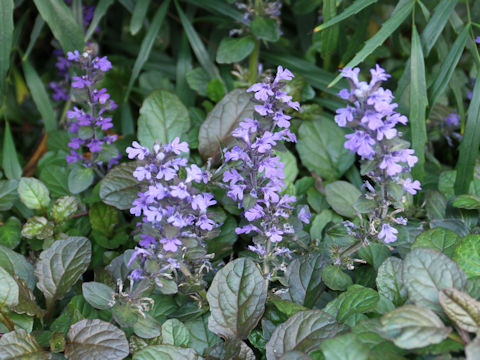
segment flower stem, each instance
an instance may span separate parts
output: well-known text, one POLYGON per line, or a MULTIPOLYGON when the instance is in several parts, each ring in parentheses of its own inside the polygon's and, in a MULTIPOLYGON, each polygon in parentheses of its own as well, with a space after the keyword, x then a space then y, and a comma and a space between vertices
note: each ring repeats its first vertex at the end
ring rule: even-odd
POLYGON ((260 41, 257 39, 255 39, 255 46, 252 52, 249 57, 249 83, 252 84, 254 83, 257 77, 258 69, 259 55, 260 45, 260 41))

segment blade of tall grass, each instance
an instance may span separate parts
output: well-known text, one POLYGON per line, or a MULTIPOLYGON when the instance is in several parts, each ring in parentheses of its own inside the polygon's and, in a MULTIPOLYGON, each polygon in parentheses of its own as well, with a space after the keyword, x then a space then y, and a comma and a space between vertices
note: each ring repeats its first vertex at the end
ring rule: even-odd
POLYGON ((330 19, 324 23, 314 28, 314 33, 328 28, 358 13, 367 7, 377 2, 379 0, 357 0, 352 4, 345 9, 342 13, 330 19))
POLYGON ((28 58, 45 24, 45 22, 41 16, 37 15, 35 19, 33 28, 30 35, 30 40, 27 48, 23 57, 22 61, 28 58))
POLYGON ((140 50, 134 65, 124 98, 124 102, 127 101, 133 85, 139 74, 143 66, 148 59, 153 46, 155 40, 162 25, 166 15, 170 1, 171 0, 166 0, 158 9, 155 14, 152 20, 150 27, 143 40, 141 45, 140 50))
POLYGON ((100 21, 107 12, 108 8, 114 3, 114 0, 100 0, 96 6, 94 13, 94 16, 88 28, 84 38, 85 42, 89 42, 88 41, 93 34, 97 28, 100 21))
POLYGON ((433 47, 448 21, 450 15, 457 4, 457 0, 441 0, 439 4, 435 8, 431 17, 422 33, 421 38, 425 55, 428 56, 428 55, 433 47))
POLYGON ((14 28, 13 17, 14 4, 13 0, 2 0, 0 3, 0 100, 2 99, 5 91, 5 84, 6 77, 9 67, 10 58, 10 54, 12 44, 14 28))
POLYGON ((77 49, 82 51, 84 46, 83 33, 82 29, 75 19, 71 11, 63 0, 33 0, 41 16, 49 26, 54 36, 59 42, 65 52, 77 49))
POLYGON ((187 2, 202 8, 209 11, 223 15, 229 17, 238 22, 244 22, 243 17, 244 19, 244 14, 231 5, 227 2, 223 0, 186 0, 187 2))
POLYGON ((479 153, 480 139, 480 73, 478 71, 473 91, 472 100, 468 108, 466 125, 463 137, 459 147, 459 158, 456 166, 457 174, 455 185, 455 194, 458 195, 468 193, 470 183, 473 179, 475 163, 479 153))
POLYGON ((132 16, 130 20, 130 24, 129 26, 130 32, 132 35, 136 35, 140 30, 141 29, 145 19, 151 0, 137 0, 132 16))
POLYGON ((10 126, 8 121, 6 121, 5 131, 4 134, 2 167, 6 177, 11 180, 13 179, 18 180, 22 177, 22 169, 18 160, 17 152, 15 146, 11 132, 10 126))
POLYGON ((190 106, 194 105, 195 96, 193 92, 190 88, 186 80, 186 74, 193 68, 192 61, 192 57, 186 34, 181 34, 180 46, 177 60, 176 71, 176 94, 182 101, 186 106, 190 106))
POLYGON ((182 25, 187 36, 191 47, 196 56, 198 60, 202 66, 212 78, 221 78, 218 70, 209 56, 207 51, 199 36, 179 5, 177 0, 175 0, 175 5, 177 9, 182 25))
MULTIPOLYGON (((410 14, 415 3, 415 0, 401 0, 397 5, 394 11, 388 20, 383 23, 380 29, 376 34, 366 41, 364 46, 345 67, 355 67, 360 63, 376 49, 383 44, 383 43, 405 20, 410 14)), ((341 78, 339 74, 328 86, 330 87, 336 84, 341 78)))
POLYGON ((427 139, 426 128, 426 120, 427 96, 424 59, 421 41, 415 25, 413 25, 411 47, 411 66, 410 70, 411 74, 410 95, 410 111, 409 115, 412 141, 412 146, 418 159, 418 163, 414 167, 412 171, 413 177, 422 181, 424 176, 425 148, 427 139))

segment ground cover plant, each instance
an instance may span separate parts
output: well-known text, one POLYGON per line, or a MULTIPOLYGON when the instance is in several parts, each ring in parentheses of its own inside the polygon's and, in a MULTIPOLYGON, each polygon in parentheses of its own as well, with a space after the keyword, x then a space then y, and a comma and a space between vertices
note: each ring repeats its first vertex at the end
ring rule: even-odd
POLYGON ((480 164, 478 160, 480 141, 480 1, 430 0, 32 0, 4 0, 0 1, 0 321, 0 359, 134 359, 210 359, 323 360, 480 359, 480 164))

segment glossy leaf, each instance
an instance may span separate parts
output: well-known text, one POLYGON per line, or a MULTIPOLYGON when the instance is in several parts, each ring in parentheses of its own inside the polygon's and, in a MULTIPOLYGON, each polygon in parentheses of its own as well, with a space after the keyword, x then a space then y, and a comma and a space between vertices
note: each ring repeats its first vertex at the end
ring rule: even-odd
POLYGON ((349 286, 353 284, 352 278, 347 274, 338 266, 333 265, 329 265, 322 269, 322 279, 327 287, 333 290, 341 291, 345 291, 349 286))
POLYGON ((46 209, 50 201, 49 192, 45 185, 37 179, 33 178, 21 178, 17 189, 20 199, 28 208, 37 210, 38 209, 46 209))
POLYGON ((252 38, 247 36, 247 37, 236 38, 232 38, 228 37, 222 39, 217 50, 216 61, 221 64, 229 64, 242 61, 245 58, 252 52, 255 46, 255 42, 252 38))
POLYGON ((133 201, 137 198, 137 194, 139 189, 137 180, 133 176, 133 172, 139 164, 138 162, 127 162, 119 165, 110 170, 100 183, 99 195, 103 202, 116 208, 122 210, 130 209, 133 201))
POLYGON ((245 89, 235 89, 229 93, 214 107, 200 127, 199 136, 199 151, 203 158, 207 158, 219 155, 220 149, 228 146, 231 139, 231 133, 245 117, 253 117, 254 105, 249 94, 245 93, 245 89))
POLYGON ((78 194, 86 190, 93 183, 95 175, 93 169, 80 166, 81 167, 76 167, 69 173, 68 180, 68 185, 69 189, 72 194, 78 194))
POLYGON ((12 207, 14 202, 18 197, 17 193, 18 181, 14 180, 0 180, 0 211, 4 211, 8 210, 12 207))
POLYGON ((24 225, 21 233, 23 237, 30 239, 36 238, 40 240, 44 240, 54 235, 54 224, 44 217, 42 216, 35 216, 28 219, 24 225))
POLYGON ((78 201, 75 197, 71 196, 65 196, 56 200, 51 209, 51 215, 53 219, 56 223, 61 223, 67 219, 77 211, 79 205, 78 201))
POLYGON ((315 28, 314 31, 317 32, 328 28, 358 13, 367 7, 377 2, 377 0, 356 0, 350 5, 341 13, 332 18, 320 25, 315 28))
POLYGON ((81 237, 72 237, 66 240, 57 240, 46 250, 41 253, 38 261, 35 267, 35 275, 38 281, 37 286, 42 292, 49 303, 51 303, 65 295, 87 269, 90 262, 91 254, 91 246, 88 239, 81 237))
POLYGON ((256 326, 264 311, 267 291, 263 277, 255 263, 246 258, 241 258, 230 262, 217 273, 207 293, 207 298, 210 305, 211 314, 208 325, 209 330, 226 339, 246 339, 251 331, 256 326))
POLYGON ((206 315, 201 316, 201 317, 191 320, 185 322, 185 327, 189 330, 190 334, 190 346, 199 354, 203 354, 206 349, 215 345, 221 342, 221 338, 211 332, 208 328, 208 316, 206 315))
POLYGON ((190 120, 188 111, 176 95, 164 90, 157 90, 150 94, 144 101, 140 110, 140 116, 138 120, 138 138, 141 144, 151 149, 155 141, 165 144, 172 141, 176 137, 180 137, 190 128, 190 120))
POLYGON ((340 128, 331 120, 323 117, 310 121, 303 122, 299 128, 297 150, 303 163, 310 171, 314 171, 319 175, 329 181, 337 180, 345 173, 352 164, 354 160, 354 155, 344 148, 344 131, 340 128))
POLYGON ((357 200, 362 194, 355 186, 345 181, 337 181, 327 185, 325 188, 325 192, 327 201, 332 208, 340 215, 352 218, 356 216, 353 206, 357 200))
POLYGON ((135 5, 132 16, 130 19, 130 24, 129 28, 132 35, 136 35, 140 30, 142 27, 149 7, 151 0, 138 0, 135 4, 135 5))
POLYGON ((456 233, 451 230, 439 227, 431 229, 420 234, 415 240, 411 247, 413 249, 419 247, 424 247, 433 249, 443 253, 449 257, 452 257, 454 251, 457 244, 460 240, 460 237, 456 233))
POLYGON ((20 243, 21 237, 21 232, 22 224, 18 218, 12 216, 7 219, 0 228, 0 244, 9 248, 14 249, 20 243))
POLYGON ((0 360, 29 359, 42 360, 46 360, 50 359, 50 355, 46 350, 42 349, 34 337, 22 329, 16 329, 16 330, 3 335, 0 339, 0 360))
POLYGON ((115 293, 114 290, 107 285, 102 283, 96 282, 86 282, 82 284, 82 292, 83 296, 88 303, 92 306, 97 309, 106 310, 111 308, 115 302, 114 297, 115 293))
POLYGON ((444 311, 453 322, 460 328, 466 331, 475 333, 480 330, 480 303, 465 293, 452 288, 450 289, 443 289, 439 294, 439 301, 444 311))
POLYGON ((275 19, 268 17, 256 16, 250 24, 250 28, 253 35, 259 39, 271 42, 277 42, 280 38, 280 30, 277 23, 275 19))
POLYGON ((199 358, 195 351, 189 348, 185 348, 169 345, 151 345, 137 352, 133 356, 132 360, 176 360, 180 359, 185 360, 198 360, 199 358))
POLYGON ((4 269, 0 266, 0 309, 13 307, 18 304, 19 298, 19 288, 16 282, 12 276, 4 269))
POLYGON ((467 195, 460 195, 453 200, 452 206, 459 208, 466 209, 480 209, 480 196, 476 195, 471 195, 465 194, 467 195))
POLYGON ((119 221, 119 212, 114 208, 105 204, 101 203, 96 203, 90 208, 89 215, 90 223, 92 227, 92 230, 100 232, 106 236, 112 236, 119 221))
POLYGON ((338 324, 333 316, 320 310, 311 310, 298 312, 276 328, 266 346, 267 359, 271 360, 280 359, 282 355, 294 350, 307 353, 320 347, 323 340, 334 337, 339 329, 338 324))
POLYGON ((438 39, 448 21, 450 15, 454 9, 458 1, 456 0, 441 0, 435 8, 432 16, 429 20, 425 28, 422 33, 421 38, 424 50, 426 55, 428 55, 438 39))
POLYGON ((407 299, 407 290, 404 283, 402 275, 403 263, 401 259, 394 257, 390 257, 385 260, 378 270, 376 281, 376 283, 379 294, 389 299, 397 306, 404 304, 407 299))
POLYGON ((466 289, 467 281, 465 274, 459 266, 445 255, 432 249, 424 248, 414 248, 406 257, 404 261, 403 272, 403 279, 407 289, 409 299, 416 304, 428 307, 436 311, 443 311, 438 301, 439 291, 446 288, 455 288, 462 291, 466 289))
POLYGON ((453 255, 453 260, 462 268, 466 275, 468 279, 473 278, 480 276, 480 236, 473 234, 467 236, 463 238, 455 249, 453 255))
POLYGON ((173 345, 183 347, 188 347, 190 340, 190 334, 188 330, 183 323, 176 319, 170 319, 162 324, 161 332, 163 344, 169 345, 173 345))
POLYGON ((65 52, 76 50, 82 51, 84 46, 83 36, 83 32, 80 26, 76 21, 71 11, 63 0, 33 0, 38 10, 42 17, 49 26, 56 39, 57 39, 65 52))
POLYGON ((69 330, 67 336, 68 341, 65 350, 65 355, 68 360, 82 360, 89 359, 93 360, 114 359, 120 360, 126 358, 129 354, 129 346, 124 332, 111 324, 101 320, 95 319, 85 319, 73 324, 69 330))
POLYGON ((356 335, 352 334, 344 334, 324 341, 321 346, 322 351, 326 359, 331 360, 366 360, 369 356, 369 349, 360 341, 356 335))

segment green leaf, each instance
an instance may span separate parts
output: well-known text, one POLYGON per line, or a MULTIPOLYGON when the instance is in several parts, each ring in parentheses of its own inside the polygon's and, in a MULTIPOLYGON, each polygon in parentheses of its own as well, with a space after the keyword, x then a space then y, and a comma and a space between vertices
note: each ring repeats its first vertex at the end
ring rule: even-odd
POLYGON ((190 334, 188 330, 183 323, 176 319, 170 319, 162 324, 161 332, 162 338, 163 343, 167 345, 173 345, 183 347, 188 347, 190 340, 190 334))
POLYGON ((221 338, 212 333, 208 328, 208 315, 204 315, 195 319, 186 321, 185 324, 190 333, 190 346, 199 354, 203 354, 208 347, 212 347, 217 344, 221 342, 221 338))
POLYGON ((204 159, 220 155, 220 147, 227 147, 232 139, 231 133, 245 117, 253 117, 254 108, 254 104, 251 100, 251 95, 247 94, 244 89, 235 89, 229 93, 214 107, 200 127, 199 136, 199 151, 204 159))
MULTIPOLYGON (((379 31, 365 42, 365 44, 361 50, 357 52, 353 59, 347 63, 344 67, 355 67, 363 61, 380 46, 381 46, 386 39, 401 25, 410 14, 416 1, 407 0, 399 1, 393 13, 389 16, 388 20, 383 23, 379 31)), ((341 75, 339 75, 327 86, 332 87, 341 79, 341 75)))
POLYGON ((223 222, 223 224, 220 229, 220 234, 216 237, 212 239, 207 239, 207 249, 209 254, 214 254, 216 260, 223 258, 231 253, 232 247, 238 237, 235 231, 237 224, 236 219, 230 216, 223 222))
POLYGON ((17 198, 17 193, 18 181, 14 180, 0 180, 0 211, 5 211, 11 209, 14 203, 17 198))
POLYGON ((17 189, 20 199, 28 208, 37 210, 42 209, 46 209, 50 201, 49 192, 46 186, 40 181, 34 178, 21 178, 17 189))
POLYGON ((340 178, 354 162, 354 155, 344 148, 344 138, 345 132, 332 121, 324 117, 320 117, 314 120, 303 122, 299 128, 298 135, 297 150, 303 163, 310 171, 314 171, 329 182, 340 178))
POLYGON ((424 50, 426 55, 428 55, 439 37, 448 21, 448 20, 458 1, 456 0, 441 0, 435 8, 432 16, 428 22, 427 25, 422 33, 421 38, 424 50))
POLYGON ((90 262, 91 256, 91 246, 88 238, 78 237, 71 237, 66 240, 57 240, 46 250, 41 253, 38 261, 35 267, 35 275, 38 281, 37 286, 42 292, 47 300, 47 304, 52 304, 55 300, 63 297, 77 281, 86 270, 90 262))
POLYGON ((109 7, 113 4, 115 0, 99 0, 95 8, 93 19, 92 19, 84 37, 84 41, 87 42, 93 34, 98 27, 99 23, 102 18, 107 12, 109 7))
POLYGON ((54 224, 48 221, 49 220, 42 216, 35 216, 28 219, 24 225, 21 232, 22 236, 29 239, 33 239, 36 238, 40 240, 44 240, 54 235, 54 224))
MULTIPOLYGON (((43 310, 37 305, 35 295, 34 297, 33 291, 29 288, 27 283, 23 280, 17 277, 15 280, 17 284, 19 291, 19 302, 12 310, 17 314, 26 314, 30 316, 35 316, 39 318, 43 317, 45 311, 43 310)), ((33 318, 32 320, 32 326, 33 324, 33 318)))
POLYGON ((443 289, 439 294, 439 301, 444 311, 451 320, 454 321, 457 326, 463 330, 475 333, 480 330, 480 303, 465 293, 452 288, 450 289, 443 289))
POLYGON ((71 11, 63 0, 33 0, 38 10, 42 17, 49 26, 56 39, 57 39, 65 52, 76 50, 83 51, 84 46, 83 33, 82 29, 75 19, 71 11))
POLYGON ((119 214, 117 210, 111 206, 101 203, 95 203, 91 208, 89 212, 89 216, 91 225, 93 230, 98 231, 108 237, 112 235, 119 221, 119 214))
POLYGON ((480 71, 476 79, 473 91, 472 100, 469 105, 467 119, 463 138, 459 147, 459 155, 456 167, 457 173, 463 176, 457 176, 455 182, 455 194, 459 195, 468 193, 469 186, 473 179, 475 163, 478 156, 480 141, 480 71))
POLYGON ((409 116, 412 142, 412 146, 418 159, 412 171, 413 177, 423 182, 425 157, 425 147, 427 139, 426 128, 426 109, 428 104, 427 99, 424 61, 422 47, 418 33, 415 26, 413 26, 412 33, 410 79, 410 111, 409 116))
POLYGON ((378 269, 376 282, 378 293, 390 300, 397 306, 403 305, 407 299, 407 291, 402 276, 403 262, 401 259, 394 257, 388 257, 378 269))
POLYGON ((465 237, 461 241, 455 249, 453 255, 453 260, 462 268, 466 275, 468 279, 474 278, 480 275, 480 235, 476 235, 472 234, 465 237))
POLYGON ((217 0, 202 0, 200 3, 196 0, 188 0, 186 1, 196 6, 203 8, 211 12, 220 14, 228 17, 240 23, 244 20, 243 19, 244 13, 240 11, 235 7, 229 1, 217 0))
POLYGON ((385 259, 389 258, 391 251, 386 245, 377 243, 371 243, 367 246, 361 247, 358 251, 358 255, 369 264, 373 266, 376 271, 381 266, 385 259))
POLYGON ((452 329, 445 326, 439 317, 431 309, 421 306, 409 305, 405 305, 383 316, 381 320, 382 326, 381 330, 383 335, 389 338, 399 347, 405 349, 410 349, 423 347, 432 344, 436 344, 446 339, 452 329))
POLYGON ((0 101, 2 101, 5 90, 6 79, 9 68, 14 29, 13 15, 14 11, 14 0, 6 0, 1 2, 0 7, 0 101))
POLYGON ((327 201, 332 208, 340 215, 352 218, 355 217, 355 211, 353 205, 362 194, 355 186, 345 181, 336 181, 329 184, 325 187, 325 192, 327 201))
POLYGON ((207 95, 207 85, 211 79, 208 74, 202 67, 198 67, 191 70, 186 73, 186 80, 190 88, 195 91, 200 95, 205 96, 207 95))
POLYGON ((467 280, 465 274, 458 265, 444 254, 428 248, 414 248, 406 257, 404 261, 403 272, 403 279, 407 289, 409 299, 418 305, 426 306, 436 311, 442 311, 438 298, 439 290, 447 288, 455 288, 459 290, 465 290, 467 285, 467 280))
POLYGON ((280 30, 277 23, 275 19, 267 17, 256 16, 254 20, 250 24, 250 28, 253 35, 259 39, 271 42, 277 42, 280 38, 280 30))
POLYGON ((83 296, 88 303, 92 306, 97 309, 104 310, 110 309, 114 305, 115 299, 115 293, 113 289, 106 285, 102 283, 96 282, 86 282, 82 284, 82 292, 83 296))
POLYGON ((154 317, 149 314, 145 314, 145 317, 139 316, 133 327, 134 333, 138 336, 145 339, 151 339, 155 338, 160 337, 161 333, 161 324, 154 317))
POLYGON ((333 290, 341 291, 345 291, 349 286, 353 284, 351 277, 347 274, 338 266, 333 265, 329 265, 322 270, 322 279, 327 287, 333 290))
POLYGON ((208 326, 209 330, 226 339, 246 339, 251 331, 256 326, 264 311, 267 292, 264 279, 254 262, 246 258, 240 258, 228 263, 227 265, 217 272, 209 289, 207 295, 211 313, 208 326))
POLYGON ((79 205, 78 201, 75 197, 71 196, 65 196, 57 199, 53 205, 50 212, 53 219, 57 224, 65 221, 78 210, 79 205))
POLYGON ((297 160, 294 154, 287 150, 285 151, 275 151, 275 155, 279 156, 281 161, 284 166, 283 171, 285 178, 284 178, 286 185, 290 184, 294 182, 299 172, 297 164, 297 160))
POLYGON ((320 347, 323 340, 334 337, 340 328, 334 317, 327 313, 320 310, 310 310, 308 311, 302 311, 298 312, 283 323, 277 326, 266 346, 266 350, 267 358, 273 360, 280 359, 282 355, 294 350, 307 353, 320 347))
POLYGON ((368 312, 374 310, 379 300, 379 295, 375 290, 358 285, 350 286, 347 291, 343 293, 339 296, 339 300, 337 304, 338 310, 336 318, 340 323, 344 323, 351 316, 355 314, 368 312))
POLYGON ((4 136, 3 151, 2 157, 3 157, 2 163, 2 167, 6 177, 11 180, 19 180, 22 175, 22 169, 18 160, 17 152, 15 146, 11 132, 10 126, 8 121, 6 121, 4 136))
POLYGON ((157 90, 150 94, 144 101, 140 110, 140 116, 138 120, 138 138, 141 144, 151 149, 155 141, 159 141, 162 145, 170 142, 176 137, 180 137, 186 133, 190 126, 190 122, 189 113, 187 109, 176 95, 164 90, 157 90))
MULTIPOLYGON (((124 97, 124 103, 128 100, 129 95, 134 83, 138 76, 145 63, 149 57, 155 41, 157 37, 166 15, 170 2, 169 0, 163 2, 156 12, 150 24, 148 31, 143 39, 139 52, 134 65, 132 71, 128 85, 124 97)), ((133 16, 132 19, 133 22, 133 16)))
POLYGON ((21 237, 21 230, 22 226, 20 220, 14 216, 8 218, 0 228, 0 244, 9 248, 14 249, 20 243, 21 237))
POLYGON ((72 194, 78 194, 86 190, 93 182, 95 175, 92 168, 88 168, 81 166, 80 167, 76 167, 69 173, 68 180, 68 185, 69 189, 72 194))
POLYGON ((182 26, 187 36, 192 49, 196 56, 199 62, 202 66, 212 78, 221 78, 217 68, 212 61, 206 49, 199 36, 193 27, 191 23, 184 13, 179 5, 177 0, 175 0, 175 3, 182 26))
POLYGON ((16 329, 16 330, 3 335, 0 339, 0 360, 14 360, 18 359, 22 360, 25 359, 46 360, 50 359, 50 354, 42 349, 34 337, 26 332, 24 329, 16 329))
MULTIPOLYGON (((457 38, 451 47, 447 55, 443 60, 439 71, 433 83, 429 89, 428 98, 429 100, 430 114, 437 101, 439 96, 443 94, 449 83, 462 54, 469 35, 470 26, 467 24, 457 38)), ((443 1, 451 4, 457 1, 443 1)))
POLYGON ((137 352, 133 356, 132 360, 180 360, 178 359, 187 360, 198 360, 199 358, 195 351, 191 349, 184 348, 170 345, 151 345, 137 352))
POLYGON ((133 176, 133 172, 140 163, 138 162, 130 162, 126 163, 123 163, 115 167, 107 173, 107 175, 101 180, 100 185, 99 195, 103 202, 120 210, 130 209, 133 201, 137 198, 137 194, 139 189, 137 180, 133 176))
POLYGON ((322 351, 326 359, 331 360, 366 360, 369 356, 369 350, 358 338, 356 334, 349 334, 341 335, 324 341, 321 346, 322 351))
POLYGON ((480 356, 480 337, 477 336, 473 341, 466 345, 465 350, 466 360, 475 360, 479 358, 480 356))
POLYGON ((0 266, 2 267, 13 276, 20 278, 25 281, 30 289, 33 289, 35 285, 35 279, 33 275, 33 266, 26 260, 24 256, 4 246, 0 245, 0 266))
POLYGON ((480 209, 480 196, 476 195, 459 195, 459 196, 455 198, 452 204, 452 206, 459 208, 466 209, 480 209))
POLYGON ((377 2, 379 0, 357 0, 349 6, 340 14, 330 19, 324 23, 315 28, 314 31, 317 32, 328 28, 358 13, 367 7, 377 2))
POLYGON ((136 1, 132 16, 130 20, 130 25, 129 27, 131 35, 135 35, 139 32, 142 27, 147 14, 147 13, 151 0, 139 0, 137 1, 136 1))
MULTIPOLYGON (((339 30, 339 25, 334 25, 320 34, 320 51, 322 55, 325 60, 324 68, 328 68, 330 61, 331 54, 335 52, 338 44, 339 30)), ((322 13, 324 20, 328 21, 332 18, 334 18, 337 12, 336 9, 337 4, 336 0, 323 0, 323 4, 322 13)))
POLYGON ((460 240, 460 237, 456 233, 451 230, 439 227, 437 228, 431 229, 422 233, 416 238, 414 243, 412 244, 411 249, 421 247, 430 248, 438 251, 443 253, 449 257, 452 257, 455 248, 457 244, 460 240))
POLYGON ((206 89, 206 93, 209 99, 216 103, 217 102, 219 101, 224 97, 225 93, 225 86, 223 82, 219 79, 218 78, 214 78, 208 82, 206 89))
POLYGON ((39 178, 47 187, 53 197, 55 198, 71 194, 70 193, 68 187, 68 169, 62 166, 50 165, 41 170, 39 178))
POLYGON ((242 61, 244 59, 252 52, 255 46, 255 41, 249 36, 238 38, 234 38, 226 37, 222 39, 218 47, 216 58, 216 61, 221 64, 229 64, 242 61))
POLYGON ((7 308, 13 307, 17 305, 19 300, 19 288, 16 282, 12 276, 4 269, 0 266, 0 310, 7 308))
POLYGON ((322 269, 328 264, 321 254, 316 253, 308 256, 296 258, 289 264, 285 272, 285 279, 289 290, 286 296, 291 301, 309 308, 313 307, 323 292, 324 287, 322 283, 322 269))
POLYGON ((114 359, 120 360, 126 358, 129 354, 129 346, 124 332, 111 324, 101 320, 95 319, 85 319, 73 324, 69 330, 67 336, 68 341, 65 350, 65 356, 70 360, 82 360, 89 359, 93 360, 114 359))
POLYGON ((309 309, 303 306, 293 302, 286 300, 275 298, 273 297, 269 299, 269 302, 273 303, 278 310, 284 314, 289 317, 292 316, 298 312, 301 311, 309 310, 309 309))

